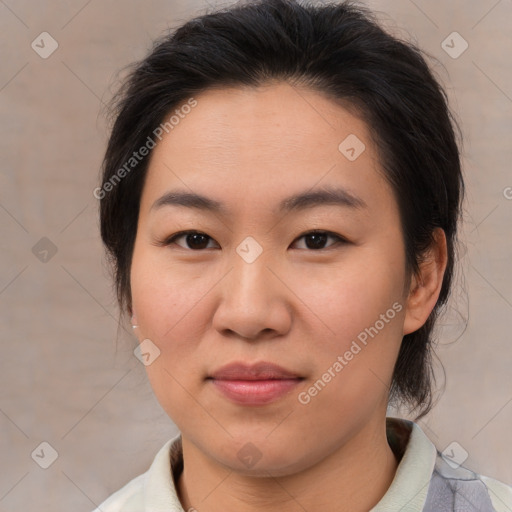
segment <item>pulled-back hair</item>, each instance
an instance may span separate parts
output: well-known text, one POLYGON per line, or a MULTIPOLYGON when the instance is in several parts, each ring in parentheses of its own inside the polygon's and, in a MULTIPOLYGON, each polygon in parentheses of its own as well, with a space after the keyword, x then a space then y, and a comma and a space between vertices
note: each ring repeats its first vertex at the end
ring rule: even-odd
POLYGON ((416 331, 404 336, 394 370, 389 399, 395 403, 408 405, 424 416, 433 404, 432 331, 440 309, 447 300, 454 270, 457 225, 460 216, 463 187, 458 143, 455 134, 457 124, 449 110, 446 94, 430 70, 421 52, 414 44, 400 40, 382 29, 370 11, 351 2, 317 5, 299 3, 293 0, 259 0, 244 2, 196 17, 155 42, 152 51, 132 68, 129 75, 113 100, 110 112, 114 121, 102 168, 100 213, 101 235, 112 264, 118 301, 122 314, 131 312, 130 268, 137 228, 140 201, 149 159, 144 157, 131 172, 119 172, 137 149, 145 145, 158 126, 179 106, 206 89, 242 86, 255 87, 277 81, 309 87, 350 110, 366 122, 379 155, 382 169, 394 192, 399 208, 409 276, 418 271, 422 256, 432 243, 435 228, 443 228, 447 238, 448 261, 438 302, 424 325, 416 331))

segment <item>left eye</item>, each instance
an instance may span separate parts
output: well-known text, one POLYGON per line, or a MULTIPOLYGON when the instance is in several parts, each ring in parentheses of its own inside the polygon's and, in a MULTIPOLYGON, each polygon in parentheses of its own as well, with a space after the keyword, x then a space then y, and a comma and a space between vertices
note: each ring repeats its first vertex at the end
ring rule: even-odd
POLYGON ((327 247, 324 247, 326 243, 329 238, 335 240, 335 242, 329 246, 327 248, 337 244, 338 243, 346 243, 346 240, 340 236, 333 233, 328 232, 324 231, 313 231, 300 236, 297 240, 304 239, 306 247, 300 247, 301 249, 304 248, 308 249, 317 250, 325 249, 327 247))

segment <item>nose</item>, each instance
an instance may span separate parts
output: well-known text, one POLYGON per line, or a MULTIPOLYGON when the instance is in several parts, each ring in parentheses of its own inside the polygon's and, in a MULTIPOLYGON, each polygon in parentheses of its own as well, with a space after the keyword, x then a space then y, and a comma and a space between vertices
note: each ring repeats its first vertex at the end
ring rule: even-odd
POLYGON ((221 296, 212 321, 215 329, 224 336, 239 337, 253 341, 272 338, 285 334, 290 330, 292 319, 292 306, 290 300, 291 293, 278 276, 279 272, 275 264, 265 257, 265 252, 255 261, 248 263, 235 252, 233 258, 233 267, 227 276, 219 283, 221 296))

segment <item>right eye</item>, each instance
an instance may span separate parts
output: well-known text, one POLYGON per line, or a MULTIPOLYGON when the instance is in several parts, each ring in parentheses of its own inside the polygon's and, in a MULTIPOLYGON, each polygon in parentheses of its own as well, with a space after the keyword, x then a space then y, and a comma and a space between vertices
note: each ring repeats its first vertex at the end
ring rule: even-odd
POLYGON ((174 244, 185 249, 190 249, 196 251, 208 248, 208 241, 215 241, 206 234, 198 231, 189 230, 179 232, 167 238, 161 242, 161 245, 166 246, 170 246, 174 244), (184 246, 176 241, 182 239, 186 241, 184 246))

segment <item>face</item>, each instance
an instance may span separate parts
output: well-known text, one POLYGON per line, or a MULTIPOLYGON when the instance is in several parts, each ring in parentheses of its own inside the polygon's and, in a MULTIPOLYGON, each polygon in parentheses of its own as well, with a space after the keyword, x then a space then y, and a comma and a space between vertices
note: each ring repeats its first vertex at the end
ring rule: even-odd
POLYGON ((384 419, 393 368, 404 332, 405 306, 405 252, 397 204, 384 177, 365 123, 317 92, 276 83, 265 87, 208 91, 195 97, 197 104, 153 149, 142 197, 131 271, 132 304, 139 338, 152 355, 146 370, 157 398, 187 440, 210 459, 237 471, 288 474, 308 468, 344 447, 384 419))

